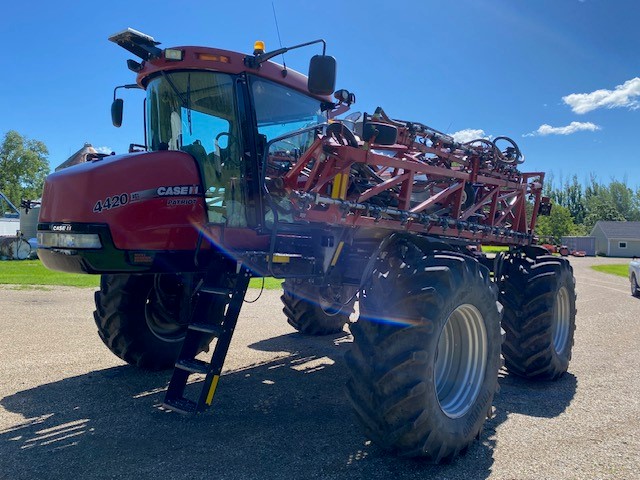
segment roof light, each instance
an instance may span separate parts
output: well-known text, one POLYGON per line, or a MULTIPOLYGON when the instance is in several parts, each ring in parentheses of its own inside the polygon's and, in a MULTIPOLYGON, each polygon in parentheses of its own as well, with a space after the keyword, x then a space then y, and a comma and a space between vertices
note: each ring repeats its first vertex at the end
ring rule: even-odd
POLYGON ((183 58, 183 50, 177 49, 165 49, 164 52, 164 56, 166 60, 175 61, 181 61, 183 58))
POLYGON ((254 50, 253 54, 255 55, 262 54, 265 52, 265 43, 262 41, 256 41, 254 44, 254 50))

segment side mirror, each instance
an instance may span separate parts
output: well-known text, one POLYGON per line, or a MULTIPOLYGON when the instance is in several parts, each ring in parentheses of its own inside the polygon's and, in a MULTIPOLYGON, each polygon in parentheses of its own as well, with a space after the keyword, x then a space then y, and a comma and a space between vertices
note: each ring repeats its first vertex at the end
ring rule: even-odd
POLYGON ((308 89, 311 94, 320 95, 330 95, 335 91, 336 75, 336 61, 334 57, 323 55, 314 55, 310 61, 308 79, 308 89))
POLYGON ((122 125, 123 115, 123 99, 117 98, 113 102, 111 108, 111 112, 112 122, 115 127, 119 127, 122 125))

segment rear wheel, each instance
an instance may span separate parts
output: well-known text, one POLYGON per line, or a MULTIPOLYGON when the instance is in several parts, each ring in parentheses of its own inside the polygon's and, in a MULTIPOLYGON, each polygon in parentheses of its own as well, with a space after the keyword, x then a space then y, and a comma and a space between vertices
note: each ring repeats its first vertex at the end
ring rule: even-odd
POLYGON ((301 333, 309 335, 327 335, 341 332, 354 309, 356 288, 336 287, 330 285, 320 286, 307 282, 287 278, 283 284, 284 291, 281 299, 284 305, 283 311, 287 317, 288 323, 301 333))
POLYGON ((576 309, 575 281, 572 268, 566 259, 547 255, 530 258, 518 253, 505 257, 500 284, 500 299, 505 309, 502 325, 506 333, 503 352, 507 369, 514 374, 528 378, 553 379, 562 375, 568 369, 574 338, 576 309))
POLYGON ((345 356, 351 376, 347 384, 347 394, 368 436, 382 447, 406 456, 421 456, 436 462, 450 461, 479 436, 483 424, 490 413, 500 364, 500 309, 495 288, 489 279, 489 271, 474 259, 462 254, 444 251, 424 253, 410 242, 401 242, 380 256, 370 284, 362 293, 360 319, 350 327, 354 337, 353 349, 345 356))
MULTIPOLYGON (((144 369, 157 370, 172 367, 178 355, 186 333, 187 321, 180 321, 180 304, 183 298, 182 292, 183 286, 177 275, 102 275, 101 279, 100 290, 95 293, 95 306, 94 317, 100 337, 108 348, 117 356, 130 364, 144 369)), ((201 346, 201 350, 206 349, 211 339, 206 339, 201 346)), ((216 307, 219 311, 210 314, 221 314, 223 306, 216 307)))

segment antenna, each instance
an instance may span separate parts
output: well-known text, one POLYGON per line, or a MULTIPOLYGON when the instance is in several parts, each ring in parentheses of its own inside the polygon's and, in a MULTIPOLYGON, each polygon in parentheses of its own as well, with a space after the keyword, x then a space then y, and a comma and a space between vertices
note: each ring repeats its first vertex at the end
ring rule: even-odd
MULTIPOLYGON (((277 33, 280 46, 281 50, 283 47, 279 30, 278 22, 275 7, 274 2, 272 2, 272 7, 274 18, 277 33)), ((283 77, 286 77, 288 73, 284 56, 284 51, 282 54, 283 69, 281 73, 283 77)))

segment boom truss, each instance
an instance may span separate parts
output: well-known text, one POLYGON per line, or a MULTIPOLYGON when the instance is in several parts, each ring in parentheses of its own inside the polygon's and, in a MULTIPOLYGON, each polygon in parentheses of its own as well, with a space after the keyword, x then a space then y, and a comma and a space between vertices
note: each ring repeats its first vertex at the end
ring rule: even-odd
POLYGON ((459 144, 451 137, 421 124, 389 119, 380 108, 373 116, 365 115, 361 128, 362 139, 358 139, 344 122, 336 121, 316 130, 308 129, 272 141, 267 145, 266 186, 273 199, 287 198, 294 219, 340 226, 369 227, 408 231, 497 245, 525 245, 533 242, 533 232, 538 213, 549 209, 548 198, 541 197, 544 172, 521 173, 517 168, 524 160, 515 142, 504 136, 493 140, 481 139, 459 144), (269 146, 305 132, 314 134, 314 141, 303 152, 299 149, 276 151, 269 146), (506 142, 507 148, 501 151, 497 142, 506 142))

